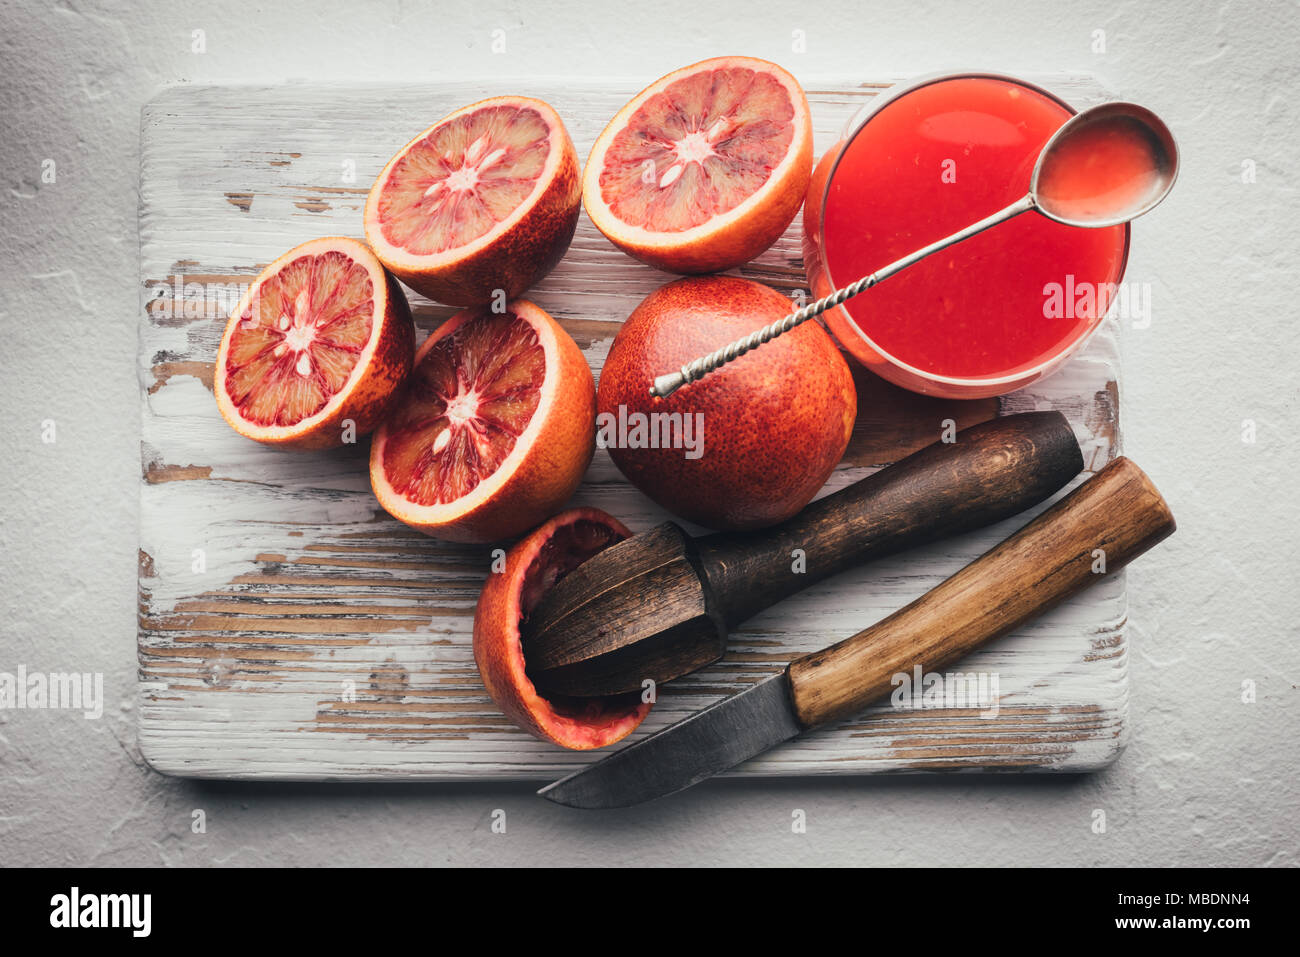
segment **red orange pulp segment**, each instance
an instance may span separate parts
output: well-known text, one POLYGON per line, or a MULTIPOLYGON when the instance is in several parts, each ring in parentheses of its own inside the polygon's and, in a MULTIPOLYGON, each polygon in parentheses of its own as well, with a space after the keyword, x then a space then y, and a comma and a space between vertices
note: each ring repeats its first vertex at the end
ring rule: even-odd
POLYGON ((258 276, 230 317, 219 349, 214 378, 214 391, 220 411, 230 425, 245 436, 266 443, 309 448, 334 446, 374 430, 390 406, 410 370, 414 345, 413 325, 404 296, 364 243, 335 236, 304 243, 277 259, 258 276))
POLYGON ((790 223, 799 208, 812 168, 811 121, 806 98, 793 77, 774 63, 747 57, 718 57, 668 74, 637 95, 614 117, 594 144, 584 172, 583 199, 592 222, 617 246, 642 261, 670 271, 696 273, 717 271, 749 261, 771 245, 790 223))
POLYGON ((486 308, 461 311, 431 335, 418 352, 406 395, 376 434, 371 447, 371 483, 381 504, 395 517, 433 536, 462 541, 490 541, 516 535, 538 524, 563 505, 578 485, 594 451, 594 384, 588 365, 575 343, 551 316, 527 300, 516 300, 501 315, 486 308))
POLYGON ((487 303, 500 289, 506 298, 517 296, 551 270, 568 249, 581 207, 577 154, 559 116, 542 100, 504 95, 459 109, 430 127, 401 149, 381 172, 369 194, 365 212, 366 235, 383 264, 401 280, 430 298, 457 306, 487 303))

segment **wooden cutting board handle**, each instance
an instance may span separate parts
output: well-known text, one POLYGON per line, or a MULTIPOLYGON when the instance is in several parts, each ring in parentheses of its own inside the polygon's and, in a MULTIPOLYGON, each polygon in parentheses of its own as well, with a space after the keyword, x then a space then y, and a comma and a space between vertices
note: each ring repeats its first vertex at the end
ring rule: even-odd
POLYGON ((966 654, 984 642, 1011 631, 1128 563, 1175 531, 1175 521, 1165 501, 1146 475, 1131 461, 1121 456, 1024 528, 909 605, 867 629, 828 648, 797 659, 787 668, 795 710, 800 723, 807 729, 857 713, 874 700, 890 692, 895 674, 911 674, 915 665, 931 672, 966 654))

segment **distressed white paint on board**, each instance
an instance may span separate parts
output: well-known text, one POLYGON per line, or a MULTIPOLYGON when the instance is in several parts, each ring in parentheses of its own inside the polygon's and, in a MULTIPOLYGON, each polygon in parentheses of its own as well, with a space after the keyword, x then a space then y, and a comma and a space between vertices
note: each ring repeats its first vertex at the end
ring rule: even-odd
MULTIPOLYGON (((154 766, 169 773, 248 778, 546 779, 592 760, 532 739, 509 725, 482 692, 469 650, 472 612, 491 549, 436 543, 391 521, 373 502, 366 472, 366 446, 304 455, 264 448, 235 435, 219 418, 206 381, 225 319, 219 315, 165 318, 153 300, 175 283, 246 284, 262 265, 299 241, 328 234, 360 235, 364 192, 389 155, 423 127, 460 104, 515 88, 502 83, 427 87, 177 88, 147 106, 142 125, 141 226, 142 323, 141 748, 154 766)), ((855 773, 933 768, 1089 769, 1112 760, 1122 741, 1126 695, 1125 594, 1122 575, 967 659, 959 669, 998 673, 1002 699, 998 718, 953 711, 900 712, 885 706, 787 745, 737 770, 741 774, 855 773)), ((640 737, 809 652, 853 633, 912 600, 1022 524, 1023 519, 846 572, 760 614, 735 635, 726 661, 667 686, 640 737)), ((642 297, 669 277, 622 256, 583 217, 568 257, 529 297, 557 316, 577 339, 597 375, 619 324, 642 297)), ((1059 407, 1071 418, 1093 471, 1119 452, 1116 326, 1111 320, 1061 373, 1001 401, 1000 412, 1059 407)), ((558 108, 583 156, 604 123, 642 83, 555 81, 520 85, 558 108)), ((599 451, 575 502, 605 508, 639 531, 667 517, 622 480, 605 453, 599 451)), ((849 116, 883 85, 809 84, 819 151, 830 145, 849 116)), ((740 272, 790 293, 803 285, 796 224, 776 246, 740 272)), ((827 492, 862 477, 884 462, 866 426, 827 492)), ((1054 78, 1044 83, 1079 107, 1103 98, 1088 79, 1054 78)), ((452 311, 411 296, 422 336, 452 311)), ((913 425, 937 438, 939 406, 933 406, 913 425)))

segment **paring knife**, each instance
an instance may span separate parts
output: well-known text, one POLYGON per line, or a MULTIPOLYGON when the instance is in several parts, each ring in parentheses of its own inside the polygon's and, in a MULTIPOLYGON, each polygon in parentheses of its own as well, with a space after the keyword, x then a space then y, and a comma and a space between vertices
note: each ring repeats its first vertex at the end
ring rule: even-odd
POLYGON ((1082 456, 1071 426, 1060 412, 1044 411, 1005 416, 958 431, 950 442, 940 441, 810 505, 785 523, 752 533, 718 533, 695 540, 676 524, 666 523, 603 550, 555 583, 521 627, 528 675, 542 693, 595 697, 641 689, 646 678, 661 684, 722 658, 730 629, 778 601, 852 565, 1004 520, 1049 498, 1083 470, 1082 456))
POLYGON ((786 669, 537 792, 553 802, 580 808, 608 808, 632 805, 684 789, 811 729, 854 714, 891 690, 893 675, 911 673, 915 665, 935 671, 987 641, 1006 633, 1117 570, 1175 531, 1175 521, 1165 501, 1144 473, 1128 459, 1120 457, 1012 536, 906 607, 838 644, 795 660, 786 669))

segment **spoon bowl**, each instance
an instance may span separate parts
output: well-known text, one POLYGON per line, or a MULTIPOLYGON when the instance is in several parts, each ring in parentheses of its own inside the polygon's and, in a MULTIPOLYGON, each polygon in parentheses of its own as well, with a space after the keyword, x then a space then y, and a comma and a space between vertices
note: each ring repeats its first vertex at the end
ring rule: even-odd
POLYGON ((1132 103, 1112 101, 1081 112, 1064 123, 1042 148, 1031 179, 1030 194, 1037 212, 1055 221, 1076 227, 1099 228, 1123 224, 1151 210, 1167 196, 1178 175, 1179 159, 1177 145, 1166 124, 1150 110, 1132 103))

